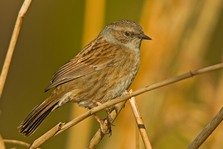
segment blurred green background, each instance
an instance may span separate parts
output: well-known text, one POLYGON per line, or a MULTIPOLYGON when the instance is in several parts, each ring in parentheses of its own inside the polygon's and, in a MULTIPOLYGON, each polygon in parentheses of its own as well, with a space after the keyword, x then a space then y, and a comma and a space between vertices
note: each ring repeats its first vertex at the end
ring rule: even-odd
MULTIPOLYGON (((45 99, 50 94, 42 92, 50 80, 53 73, 63 64, 78 53, 83 47, 95 37, 105 25, 115 20, 124 19, 136 20, 144 29, 145 33, 154 40, 142 42, 141 53, 142 57, 140 70, 131 88, 135 90, 145 86, 194 69, 217 63, 223 61, 223 0, 217 0, 189 0, 185 1, 179 0, 144 0, 125 0, 121 1, 115 0, 90 0, 86 1, 78 0, 72 1, 47 0, 43 1, 33 1, 24 20, 15 51, 2 97, 0 101, 0 133, 3 138, 22 140, 31 144, 39 136, 59 122, 66 122, 83 112, 81 108, 68 104, 50 114, 33 136, 27 138, 18 133, 17 128, 20 123, 31 110, 35 106, 45 99)), ((153 148, 164 149, 185 148, 214 116, 223 104, 223 83, 222 70, 206 74, 138 96, 137 100, 150 137, 153 148)), ((98 148, 126 149, 143 148, 142 142, 137 132, 133 115, 128 103, 114 123, 112 136, 104 138, 98 148)), ((91 118, 44 143, 41 148, 84 148, 98 127, 94 119, 91 118)), ((23 1, 0 0, 0 67, 2 67, 18 12, 23 1)), ((201 149, 223 148, 223 125, 221 124, 206 142, 202 145, 201 149)), ((24 148, 16 145, 7 144, 8 148, 13 147, 24 148)))

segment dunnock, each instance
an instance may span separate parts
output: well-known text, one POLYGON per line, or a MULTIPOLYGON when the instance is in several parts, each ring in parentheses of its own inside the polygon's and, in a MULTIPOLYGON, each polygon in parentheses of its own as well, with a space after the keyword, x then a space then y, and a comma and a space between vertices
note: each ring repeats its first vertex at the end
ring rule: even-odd
POLYGON ((141 27, 133 21, 125 20, 119 20, 121 21, 116 21, 106 26, 95 39, 91 42, 76 56, 61 67, 59 69, 53 76, 48 87, 44 90, 46 91, 54 89, 49 97, 33 109, 31 113, 26 117, 19 127, 19 132, 27 136, 31 135, 37 128, 50 112, 68 102, 74 102, 81 106, 88 108, 92 108, 98 105, 98 103, 103 103, 122 95, 123 92, 130 86, 134 79, 138 70, 140 63, 140 47, 142 39, 151 40, 151 38, 145 35, 141 27))

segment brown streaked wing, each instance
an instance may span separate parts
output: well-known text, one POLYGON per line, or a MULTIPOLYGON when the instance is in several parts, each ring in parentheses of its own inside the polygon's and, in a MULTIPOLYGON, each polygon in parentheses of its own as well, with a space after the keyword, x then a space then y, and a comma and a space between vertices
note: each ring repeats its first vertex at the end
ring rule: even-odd
POLYGON ((100 38, 97 40, 95 40, 88 44, 78 55, 62 66, 59 69, 53 76, 48 86, 45 90, 45 92, 57 86, 65 83, 78 78, 99 70, 103 69, 111 63, 113 59, 112 55, 108 54, 104 54, 111 52, 107 50, 101 50, 101 48, 106 49, 110 49, 108 48, 112 45, 105 41, 100 38))

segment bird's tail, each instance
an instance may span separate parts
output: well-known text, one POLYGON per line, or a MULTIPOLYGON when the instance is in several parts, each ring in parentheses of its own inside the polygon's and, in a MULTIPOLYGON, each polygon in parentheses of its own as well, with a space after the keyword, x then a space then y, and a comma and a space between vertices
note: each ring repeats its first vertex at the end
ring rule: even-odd
POLYGON ((43 102, 34 108, 32 111, 25 119, 20 125, 18 128, 20 133, 25 134, 23 135, 28 136, 32 134, 38 127, 51 111, 54 110, 58 103, 58 101, 52 100, 50 97, 43 102))

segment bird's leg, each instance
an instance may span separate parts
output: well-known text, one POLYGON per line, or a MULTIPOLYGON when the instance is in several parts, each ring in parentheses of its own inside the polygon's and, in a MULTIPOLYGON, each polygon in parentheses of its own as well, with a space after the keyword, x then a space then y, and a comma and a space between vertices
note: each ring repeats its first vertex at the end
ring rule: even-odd
MULTIPOLYGON (((105 108, 105 112, 107 113, 107 118, 103 119, 103 120, 98 117, 98 116, 94 114, 95 119, 96 119, 100 126, 100 129, 103 134, 105 134, 109 133, 111 136, 112 132, 111 126, 113 126, 114 117, 113 119, 112 115, 113 111, 116 113, 118 113, 116 106, 111 106, 113 107, 105 108)), ((129 92, 126 90, 125 90, 122 95, 125 95, 132 92, 132 90, 129 91, 129 92)), ((93 101, 96 106, 101 105, 101 103, 97 101, 93 101)))
MULTIPOLYGON (((113 122, 114 120, 111 115, 111 114, 115 109, 115 113, 118 113, 116 106, 111 106, 113 107, 106 108, 105 110, 107 114, 107 118, 109 125, 113 126, 113 122)), ((126 89, 122 94, 122 96, 127 94, 130 93, 132 93, 132 90, 131 90, 128 92, 126 89)))
POLYGON ((103 134, 110 134, 111 136, 111 126, 108 121, 109 120, 103 119, 102 119, 98 116, 95 114, 94 113, 94 117, 99 124, 100 129, 103 134))
MULTIPOLYGON (((107 118, 103 119, 101 119, 98 115, 94 114, 94 117, 99 124, 100 129, 103 134, 110 134, 110 135, 112 134, 112 130, 111 128, 113 120, 110 114, 111 112, 111 110, 112 112, 114 108, 106 108, 105 110, 107 114, 107 118)), ((97 105, 101 105, 101 103, 99 102, 93 102, 97 105)))
POLYGON ((114 119, 113 119, 111 114, 114 109, 117 114, 117 110, 115 106, 112 107, 108 108, 105 109, 105 110, 107 114, 107 118, 105 119, 107 119, 109 124, 112 126, 114 126, 113 123, 114 119))

